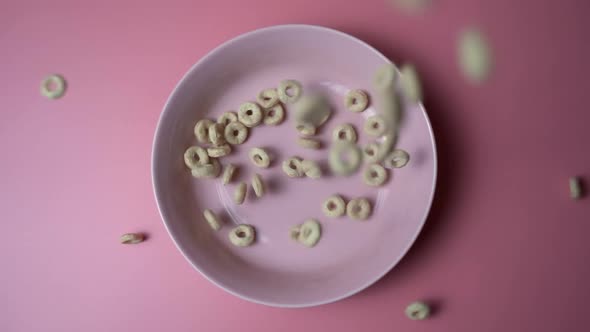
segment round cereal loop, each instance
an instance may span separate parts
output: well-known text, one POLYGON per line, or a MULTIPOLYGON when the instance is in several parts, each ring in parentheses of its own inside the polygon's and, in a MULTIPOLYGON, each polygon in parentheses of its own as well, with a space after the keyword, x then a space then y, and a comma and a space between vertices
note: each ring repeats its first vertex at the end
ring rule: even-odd
POLYGON ((290 177, 302 177, 304 174, 301 163, 303 163, 301 159, 297 157, 292 157, 282 162, 282 169, 285 174, 290 177))
POLYGON ((244 182, 240 182, 236 187, 234 191, 234 196, 233 196, 235 204, 241 205, 244 201, 246 196, 247 190, 247 184, 244 182))
POLYGON ((313 219, 308 219, 300 226, 299 231, 298 237, 297 241, 307 247, 314 247, 319 241, 321 237, 321 228, 320 224, 317 220, 313 219))
POLYGON ((379 115, 375 115, 368 118, 367 119, 364 124, 364 132, 368 135, 376 137, 381 136, 384 134, 387 128, 384 118, 379 115))
POLYGON ((202 119, 197 122, 194 128, 194 132, 195 136, 200 143, 210 143, 209 138, 209 134, 208 132, 209 128, 214 122, 208 119, 202 119))
POLYGON ((294 80, 284 80, 279 83, 278 92, 278 96, 281 102, 286 103, 293 103, 298 100, 302 93, 302 86, 298 81, 294 80))
POLYGON ((313 138, 309 138, 301 137, 302 138, 298 138, 297 142, 299 146, 300 146, 307 149, 316 149, 316 150, 321 148, 321 142, 318 140, 313 138))
POLYGON ((321 169, 318 164, 314 161, 310 160, 304 160, 300 162, 302 172, 307 176, 307 177, 316 179, 321 177, 322 173, 321 169))
POLYGON ((214 178, 218 177, 221 171, 221 166, 217 159, 210 159, 210 163, 198 166, 192 170, 191 168, 191 173, 193 177, 198 178, 214 178))
POLYGON ((348 217, 355 220, 365 220, 371 215, 372 211, 371 205, 369 201, 365 198, 358 198, 356 199, 350 200, 346 206, 346 212, 348 217))
POLYGON ((383 165, 388 168, 401 168, 405 166, 409 161, 410 157, 408 153, 404 150, 400 149, 395 149, 388 155, 387 155, 383 161, 383 165))
POLYGON ((395 66, 391 63, 383 65, 379 68, 375 74, 374 79, 374 86, 377 90, 381 92, 386 91, 391 91, 394 87, 394 82, 396 75, 396 70, 395 66))
POLYGON ((53 74, 44 78, 40 86, 40 93, 44 96, 50 99, 56 99, 60 98, 65 94, 66 88, 66 82, 63 76, 57 74, 53 74))
POLYGON ((278 94, 275 88, 271 88, 263 90, 257 94, 257 101, 259 105, 266 109, 270 108, 276 105, 279 101, 278 94))
POLYGON ((184 156, 184 160, 185 164, 189 169, 193 169, 205 164, 209 164, 209 157, 205 149, 197 146, 191 146, 185 151, 184 156))
POLYGON ((221 224, 217 216, 209 209, 205 209, 203 213, 203 216, 206 221, 213 230, 217 231, 221 228, 221 224))
POLYGON ((234 164, 227 164, 225 168, 224 169, 222 177, 222 183, 223 185, 227 185, 232 179, 237 168, 234 164))
POLYGON ((222 144, 224 145, 219 145, 221 146, 207 148, 207 153, 209 157, 211 157, 216 158, 225 156, 231 153, 231 148, 229 144, 222 144))
POLYGON ((367 108, 369 101, 367 93, 362 90, 350 90, 346 95, 344 100, 346 108, 350 111, 355 112, 362 112, 367 108))
POLYGON ((360 166, 362 159, 362 155, 360 149, 355 145, 348 142, 339 142, 332 145, 329 155, 329 164, 331 169, 335 174, 342 175, 349 175, 356 171, 360 166))
POLYGON ((338 126, 333 130, 332 137, 333 141, 344 141, 352 143, 356 143, 357 139, 357 134, 355 129, 352 124, 346 123, 347 124, 342 124, 338 126))
POLYGON ((363 179, 365 183, 370 186, 380 186, 387 181, 388 177, 387 170, 378 164, 370 164, 365 170, 363 174, 363 179))
POLYGON ((273 126, 281 124, 284 120, 285 116, 285 114, 283 106, 279 103, 274 106, 270 108, 265 109, 264 112, 264 119, 263 121, 265 125, 269 125, 273 126))
POLYGON ((262 120, 262 111, 260 107, 255 103, 250 102, 246 102, 239 106, 238 117, 239 121, 249 128, 254 127, 260 124, 262 120))
POLYGON ((416 69, 413 65, 409 64, 405 64, 400 68, 401 76, 401 82, 402 88, 405 93, 407 97, 411 102, 415 103, 419 102, 422 98, 422 90, 420 81, 419 76, 416 69))
POLYGON ((314 136, 317 132, 317 128, 313 125, 308 123, 300 123, 296 125, 296 130, 304 137, 314 136))
POLYGON ((233 145, 238 145, 244 143, 248 137, 248 128, 240 122, 233 122, 226 126, 224 132, 224 136, 227 142, 233 145))
POLYGON ((252 177, 251 184, 256 196, 260 198, 264 195, 265 191, 265 186, 261 176, 258 174, 256 174, 252 177))
POLYGON ((219 116, 217 120, 217 123, 223 124, 225 126, 232 122, 236 122, 238 121, 238 117, 236 113, 231 111, 228 111, 219 116))
POLYGON ((322 206, 322 209, 325 215, 329 217, 339 217, 345 214, 346 208, 346 204, 344 199, 339 195, 332 195, 325 200, 322 206))
POLYGON ((299 101, 294 106, 294 118, 296 123, 306 123, 318 127, 324 124, 328 120, 331 115, 332 111, 329 103, 325 96, 317 94, 313 95, 308 95, 301 97, 299 101))
POLYGON ((430 307, 425 303, 418 301, 413 303, 412 303, 406 307, 405 312, 406 316, 411 319, 414 320, 422 320, 428 318, 430 315, 430 307))
POLYGON ((256 233, 254 227, 250 225, 245 224, 241 224, 231 230, 228 236, 231 243, 239 247, 243 247, 250 246, 255 241, 256 233))
POLYGON ((128 234, 123 234, 120 238, 120 243, 125 244, 137 244, 143 242, 145 239, 145 235, 141 233, 126 233, 128 234))
POLYGON ((221 145, 225 143, 224 133, 224 129, 225 129, 224 125, 219 123, 214 123, 210 126, 209 127, 208 132, 209 136, 209 140, 213 145, 217 146, 221 145))
POLYGON ((376 143, 375 142, 371 142, 371 143, 366 144, 364 148, 363 149, 363 157, 366 162, 371 163, 375 163, 379 161, 378 159, 380 146, 376 143))
POLYGON ((270 164, 271 160, 270 156, 269 155, 264 149, 260 148, 252 148, 249 152, 249 157, 253 164, 261 168, 268 168, 270 164))

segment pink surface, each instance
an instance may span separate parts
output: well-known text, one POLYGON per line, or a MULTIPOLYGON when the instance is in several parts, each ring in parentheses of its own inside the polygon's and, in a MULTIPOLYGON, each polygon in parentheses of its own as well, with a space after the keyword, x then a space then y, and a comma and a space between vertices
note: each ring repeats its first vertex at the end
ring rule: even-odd
POLYGON ((409 16, 381 2, 310 1, 261 1, 248 3, 223 1, 205 2, 188 7, 168 2, 163 6, 72 7, 55 3, 19 8, 3 5, 0 22, 0 98, 1 102, 0 149, 3 153, 0 176, 0 310, 0 331, 119 331, 133 329, 144 331, 217 331, 235 329, 266 331, 360 331, 582 331, 590 329, 584 302, 590 297, 588 255, 590 201, 570 201, 567 190, 567 177, 576 174, 588 177, 587 124, 590 120, 586 99, 590 78, 587 14, 590 4, 582 0, 546 1, 439 1, 422 16, 409 16), (247 302, 222 291, 195 272, 174 247, 159 219, 151 190, 149 165, 152 139, 159 112, 175 82, 198 59, 225 40, 255 28, 284 23, 312 23, 337 28, 367 41, 396 61, 413 60, 424 75, 428 101, 426 105, 437 137, 440 161, 438 190, 431 216, 420 238, 398 267, 371 288, 343 301, 315 308, 296 310, 271 308, 247 302), (484 86, 472 87, 460 76, 455 61, 455 41, 460 30, 467 25, 476 25, 488 36, 496 57, 493 76, 484 86), (57 102, 39 96, 39 81, 52 71, 62 73, 70 83, 65 97, 57 102), (438 312, 430 321, 409 322, 401 312, 408 302, 421 298, 437 302, 438 312), (120 233, 146 230, 150 241, 137 246, 122 246, 116 242, 120 233))
POLYGON ((436 158, 432 132, 423 108, 418 103, 402 102, 403 118, 397 146, 406 150, 412 158, 406 167, 389 171, 389 182, 378 188, 365 186, 361 172, 349 177, 332 176, 327 170, 327 156, 334 128, 343 123, 350 123, 357 127, 360 146, 374 140, 362 131, 365 118, 377 114, 373 105, 360 114, 347 111, 343 102, 345 93, 352 89, 362 88, 372 90, 373 73, 389 61, 383 55, 356 39, 337 31, 310 25, 282 25, 243 35, 213 51, 191 69, 178 85, 167 103, 155 136, 153 163, 154 186, 160 210, 169 231, 188 260, 209 279, 232 293, 256 302, 277 306, 297 307, 317 305, 341 299, 369 286, 399 262, 419 233, 431 205, 436 172, 436 158), (248 139, 244 144, 233 146, 232 154, 219 160, 222 165, 233 163, 239 167, 233 183, 223 186, 220 180, 193 179, 182 158, 187 147, 197 144, 193 127, 202 118, 216 119, 227 110, 235 111, 244 101, 253 100, 259 90, 275 86, 284 78, 295 78, 302 83, 304 94, 319 93, 327 97, 333 112, 316 136, 325 146, 320 151, 298 147, 292 104, 285 105, 286 120, 279 126, 260 125, 250 129, 248 139), (372 202, 373 212, 370 220, 359 222, 345 218, 326 218, 321 208, 323 201, 336 193, 350 199, 364 197, 372 202), (282 172, 281 163, 292 156, 316 161, 325 169, 322 179, 290 178, 282 172), (317 218, 321 224, 322 239, 312 250, 289 239, 289 229, 310 218, 317 218), (257 199, 250 188, 245 204, 237 205, 233 202, 233 193, 238 181, 249 183, 256 172, 266 181, 267 194, 257 199), (234 247, 228 240, 228 232, 237 224, 250 224, 256 228, 256 244, 247 248, 234 247), (248 151, 256 147, 266 148, 273 161, 266 169, 255 167, 249 160, 248 151), (215 233, 200 215, 206 207, 218 214, 225 226, 215 233), (260 54, 262 48, 268 48, 267 52, 260 54))

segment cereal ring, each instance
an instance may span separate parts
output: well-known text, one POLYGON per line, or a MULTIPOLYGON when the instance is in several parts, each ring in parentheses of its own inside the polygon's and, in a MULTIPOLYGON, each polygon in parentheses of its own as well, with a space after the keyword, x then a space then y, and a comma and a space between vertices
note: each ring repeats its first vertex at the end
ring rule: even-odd
POLYGON ((227 164, 223 171, 222 180, 223 185, 230 183, 236 170, 237 169, 235 165, 231 164, 227 164))
POLYGON ((221 167, 220 164, 217 159, 210 159, 210 163, 208 164, 200 165, 193 169, 191 169, 191 173, 193 177, 198 178, 214 178, 218 177, 221 171, 221 167))
POLYGON ((401 168, 405 166, 409 161, 410 156, 409 155, 405 150, 400 149, 396 149, 393 151, 388 155, 387 155, 383 161, 383 165, 388 168, 401 168))
POLYGON ((224 133, 224 129, 225 129, 224 125, 219 123, 213 123, 208 129, 209 140, 213 145, 217 146, 221 145, 225 143, 224 133))
POLYGON ((209 134, 208 132, 209 128, 213 123, 214 122, 208 119, 202 119, 197 122, 194 128, 194 132, 195 136, 200 143, 210 143, 209 138, 209 134))
POLYGON ((249 128, 254 127, 260 124, 262 120, 262 112, 261 108, 256 103, 246 102, 239 106, 238 117, 239 121, 249 128))
POLYGON ((259 105, 266 109, 270 108, 276 105, 279 101, 278 93, 277 93, 276 89, 272 88, 267 89, 263 90, 257 94, 257 101, 259 105))
POLYGON ((367 107, 369 102, 367 93, 362 90, 350 90, 346 95, 344 100, 346 108, 350 111, 355 112, 360 112, 364 111, 367 107))
POLYGON ((297 157, 292 157, 282 162, 282 169, 284 173, 290 177, 302 177, 304 173, 302 169, 301 163, 302 163, 301 159, 297 157))
POLYGON ((57 99, 61 97, 65 94, 66 88, 66 82, 63 76, 56 74, 52 74, 43 79, 40 88, 40 93, 44 96, 50 99, 57 99))
POLYGON ((370 163, 374 163, 379 162, 377 158, 379 154, 379 150, 380 148, 379 144, 373 142, 365 145, 363 149, 363 153, 364 159, 365 160, 370 163))
POLYGON ((325 123, 329 118, 331 114, 331 110, 330 105, 325 97, 321 95, 311 95, 309 96, 303 96, 295 105, 295 110, 294 115, 296 123, 306 123, 318 127, 325 123))
POLYGON ((362 156, 360 150, 356 145, 346 142, 340 142, 333 145, 330 151, 329 156, 329 163, 331 170, 335 173, 339 175, 349 175, 356 171, 360 167, 362 156))
POLYGON ((307 177, 317 179, 315 178, 320 178, 322 174, 321 170, 319 166, 315 161, 309 160, 304 160, 300 162, 302 172, 307 176, 307 177))
POLYGON ((367 118, 364 124, 364 132, 368 135, 376 137, 381 136, 385 133, 385 131, 387 128, 385 121, 380 115, 375 115, 368 118, 367 118))
POLYGON ((185 164, 189 169, 193 169, 198 167, 209 163, 209 157, 206 150, 200 147, 196 146, 191 146, 185 151, 184 156, 184 160, 185 164))
POLYGON ((263 149, 261 148, 252 148, 249 152, 249 156, 252 163, 258 167, 263 168, 268 168, 270 164, 271 160, 268 153, 263 149))
POLYGON ((203 213, 203 217, 204 217, 206 221, 213 230, 218 231, 221 227, 221 225, 218 218, 211 210, 207 209, 205 209, 203 213))
POLYGON ((338 126, 333 130, 332 137, 333 141, 346 141, 352 143, 356 143, 357 139, 357 134, 355 129, 352 125, 352 124, 347 123, 338 126))
POLYGON ((140 233, 126 233, 128 234, 123 234, 120 238, 120 243, 125 244, 137 244, 143 242, 145 239, 145 235, 140 233))
POLYGON ((481 83, 488 77, 492 68, 492 55, 489 47, 483 35, 479 31, 471 29, 467 29, 460 34, 458 46, 459 65, 465 77, 473 83, 481 83))
POLYGON ((374 79, 374 85, 375 89, 381 92, 388 91, 388 92, 394 89, 394 82, 396 75, 396 70, 395 66, 391 63, 383 65, 379 68, 375 74, 374 79))
POLYGON ((352 219, 359 220, 365 220, 371 215, 372 211, 371 205, 369 201, 365 198, 357 198, 349 201, 346 207, 346 212, 348 217, 352 219))
POLYGON ((570 177, 569 180, 570 197, 573 199, 578 199, 582 198, 583 194, 583 190, 582 185, 580 178, 576 177, 570 177))
POLYGON ((240 182, 237 186, 234 191, 234 202, 239 205, 241 205, 244 201, 246 196, 247 190, 247 184, 244 182, 240 182))
POLYGON ((301 123, 296 125, 296 129, 302 136, 307 137, 312 136, 316 134, 317 129, 314 125, 306 123, 301 123))
POLYGON ((297 241, 299 236, 300 232, 301 225, 298 224, 291 227, 289 231, 289 237, 293 240, 297 241))
POLYGON ((294 80, 284 80, 279 83, 278 92, 278 96, 281 102, 286 103, 293 103, 298 100, 302 93, 302 86, 298 81, 294 80))
POLYGON ((285 117, 284 107, 280 104, 276 104, 276 105, 270 108, 265 109, 264 112, 264 120, 263 120, 265 125, 271 125, 273 126, 282 123, 285 117))
POLYGON ((406 309, 405 308, 405 313, 407 317, 413 320, 422 320, 428 318, 430 314, 430 309, 428 305, 422 302, 417 301, 408 305, 406 309))
POLYGON ((370 186, 380 186, 388 180, 388 176, 387 170, 378 164, 370 164, 365 170, 363 174, 363 179, 365 183, 370 186))
POLYGON ((309 149, 320 149, 321 147, 321 143, 319 140, 311 138, 298 138, 298 142, 297 140, 298 145, 304 148, 309 149))
POLYGON ((244 143, 248 137, 248 128, 240 122, 232 122, 226 126, 224 132, 224 136, 227 142, 233 145, 238 145, 244 143))
POLYGON ((231 148, 229 144, 222 144, 224 145, 219 145, 221 146, 207 148, 207 153, 209 157, 213 157, 216 158, 225 156, 231 153, 231 148))
POLYGON ((228 111, 219 116, 217 120, 217 123, 223 124, 225 126, 232 122, 236 122, 238 121, 238 117, 236 113, 231 111, 228 111))
POLYGON ((401 82, 402 88, 405 93, 407 97, 411 102, 415 103, 419 102, 422 98, 422 90, 420 80, 416 69, 413 65, 407 64, 401 67, 401 82))
POLYGON ((250 225, 245 224, 241 224, 231 230, 228 236, 231 243, 237 246, 242 247, 250 246, 255 240, 256 234, 254 227, 250 225))
POLYGON ((317 244, 321 237, 321 229, 320 225, 318 221, 314 219, 308 219, 300 226, 297 240, 302 244, 307 247, 313 247, 317 244))
POLYGON ((265 186, 261 176, 258 174, 256 174, 252 177, 251 184, 256 196, 260 198, 264 195, 265 191, 265 186))
POLYGON ((321 207, 325 215, 329 217, 339 217, 345 214, 346 208, 346 204, 343 198, 339 195, 333 195, 327 198, 321 207))

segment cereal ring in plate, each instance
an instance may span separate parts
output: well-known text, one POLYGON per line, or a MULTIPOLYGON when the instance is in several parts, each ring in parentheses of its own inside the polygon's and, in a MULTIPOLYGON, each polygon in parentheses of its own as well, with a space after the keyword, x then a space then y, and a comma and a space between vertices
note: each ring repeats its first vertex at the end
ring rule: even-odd
POLYGON ((223 124, 225 126, 232 122, 236 122, 238 121, 238 117, 236 113, 231 111, 228 111, 219 116, 217 120, 217 123, 223 124))
POLYGON ((185 151, 184 156, 184 160, 185 164, 189 169, 193 169, 205 164, 209 164, 209 157, 207 152, 204 148, 197 146, 191 146, 185 151))
POLYGON ((223 124, 218 123, 214 123, 208 128, 209 140, 213 145, 217 146, 221 145, 225 143, 224 130, 225 128, 223 124))
POLYGON ((238 113, 238 120, 242 123, 247 127, 251 128, 256 126, 260 124, 262 120, 263 116, 261 108, 255 103, 250 102, 246 102, 239 106, 238 113))
POLYGON ((265 125, 269 125, 273 126, 278 125, 283 122, 284 118, 285 118, 285 114, 283 106, 279 103, 274 106, 270 108, 265 109, 264 112, 264 119, 263 121, 265 125))
POLYGON ((314 219, 308 219, 302 224, 299 229, 298 240, 300 243, 307 247, 314 247, 319 241, 321 237, 321 227, 318 221, 314 219))
POLYGON ((425 303, 418 301, 413 303, 412 303, 405 308, 405 313, 407 317, 413 320, 422 320, 428 318, 430 314, 430 307, 425 303))
POLYGON ((244 182, 240 182, 237 186, 234 191, 234 196, 233 196, 235 204, 241 205, 244 201, 246 196, 247 190, 247 184, 244 182))
POLYGON ((40 87, 40 91, 42 95, 50 99, 57 99, 61 97, 65 94, 66 88, 66 82, 63 76, 57 74, 53 74, 46 77, 42 82, 40 87))
POLYGON ((262 168, 268 168, 270 164, 271 160, 271 159, 269 155, 264 149, 260 148, 252 148, 249 152, 249 157, 252 163, 256 166, 262 168))
POLYGON ((302 162, 300 158, 296 157, 292 157, 282 162, 282 169, 285 174, 290 177, 302 177, 304 174, 301 164, 302 162))
POLYGON ((343 198, 339 195, 332 195, 325 200, 322 206, 322 209, 325 215, 329 217, 339 217, 345 214, 346 208, 346 204, 343 198))
POLYGON ((265 186, 261 176, 258 174, 256 174, 252 177, 251 184, 256 196, 260 198, 264 195, 265 191, 265 186))
POLYGON ((200 143, 210 143, 209 138, 209 131, 208 133, 209 128, 214 122, 208 119, 202 119, 197 122, 194 128, 194 134, 197 139, 200 143))
POLYGON ((344 141, 352 143, 356 143, 357 139, 357 134, 355 129, 352 124, 346 123, 347 124, 342 124, 338 126, 334 129, 332 133, 332 137, 333 141, 344 141))
POLYGON ((306 123, 300 123, 296 125, 296 129, 302 136, 307 137, 315 135, 317 131, 317 129, 314 125, 306 123))
POLYGON ((244 143, 248 137, 248 128, 240 122, 232 122, 224 128, 224 137, 227 142, 233 145, 238 145, 244 143))
POLYGON ((364 146, 363 151, 364 160, 370 163, 375 163, 379 161, 378 159, 380 146, 376 142, 372 142, 367 144, 364 146))
POLYGON ((271 88, 260 91, 257 96, 257 101, 259 105, 266 109, 270 108, 276 105, 279 101, 278 93, 277 93, 276 89, 272 88, 271 88))
POLYGON ((383 165, 388 168, 401 168, 405 166, 409 161, 410 157, 408 153, 404 150, 400 149, 395 149, 388 155, 387 155, 383 161, 383 165))
POLYGON ((346 207, 346 212, 348 217, 355 220, 365 220, 371 215, 372 211, 371 205, 369 201, 365 198, 357 198, 349 201, 346 207))
POLYGON ((381 136, 384 134, 387 128, 385 120, 382 116, 378 115, 373 115, 366 119, 365 123, 364 124, 364 132, 368 135, 376 137, 381 136))
POLYGON ((350 90, 346 95, 344 100, 346 108, 350 111, 355 112, 363 112, 367 108, 369 101, 367 93, 362 90, 350 90))
POLYGON ((331 169, 335 174, 342 175, 349 175, 356 171, 360 166, 362 158, 362 154, 359 148, 354 144, 347 142, 338 142, 332 145, 329 155, 329 164, 331 169))
POLYGON ((222 144, 224 145, 219 145, 221 146, 207 148, 207 153, 209 157, 211 157, 216 158, 225 156, 232 152, 231 147, 229 144, 222 144))
POLYGON ((363 174, 363 179, 365 183, 370 186, 380 186, 387 181, 388 177, 387 170, 382 166, 378 164, 370 164, 365 170, 363 174))
POLYGON ((210 159, 210 163, 198 166, 195 168, 190 170, 193 177, 198 178, 214 178, 218 177, 221 171, 221 167, 219 162, 215 159, 210 159))
POLYGON ((302 86, 298 81, 294 80, 284 80, 279 83, 278 92, 278 96, 281 102, 286 103, 293 103, 298 100, 302 93, 302 86))
POLYGON ((316 149, 316 150, 321 148, 321 143, 318 139, 301 137, 302 138, 298 138, 297 142, 299 146, 300 146, 307 149, 316 149))
POLYGON ((237 168, 234 164, 227 164, 225 168, 224 169, 222 177, 222 184, 225 185, 229 183, 232 179, 237 168))
POLYGON ((249 246, 255 241, 256 233, 254 227, 250 225, 245 224, 241 224, 231 230, 228 236, 231 243, 236 246, 243 247, 249 246))
POLYGON ((307 176, 307 177, 316 179, 321 177, 322 173, 321 169, 318 164, 314 161, 310 160, 304 160, 300 162, 302 172, 307 176))
POLYGON ((213 230, 217 231, 221 228, 221 224, 217 216, 209 209, 205 209, 203 213, 203 216, 206 221, 213 230))

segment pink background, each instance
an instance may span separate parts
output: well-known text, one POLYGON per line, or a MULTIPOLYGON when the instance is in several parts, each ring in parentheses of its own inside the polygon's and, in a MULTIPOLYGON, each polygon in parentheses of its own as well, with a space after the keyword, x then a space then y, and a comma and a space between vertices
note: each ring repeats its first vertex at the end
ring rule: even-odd
POLYGON ((152 331, 394 331, 582 331, 590 329, 586 305, 590 295, 589 200, 573 201, 568 198, 567 179, 570 175, 590 176, 586 133, 590 115, 585 99, 590 85, 590 46, 586 21, 590 6, 587 0, 517 1, 432 0, 435 4, 421 15, 407 15, 383 1, 233 1, 215 0, 183 5, 168 1, 160 6, 107 5, 88 7, 55 2, 23 5, 2 5, 0 12, 0 153, 0 331, 121 331, 125 330, 152 331), (161 108, 176 82, 194 62, 225 40, 260 27, 285 23, 317 24, 339 29, 369 42, 397 62, 412 60, 421 69, 427 92, 426 106, 438 141, 440 168, 437 195, 426 228, 406 258, 380 282, 354 297, 332 304, 308 309, 279 309, 253 304, 231 296, 202 278, 178 253, 159 219, 152 192, 149 166, 153 134, 161 108), (456 65, 455 42, 462 27, 477 25, 488 37, 496 58, 492 78, 482 86, 470 86, 461 76, 456 65), (39 96, 39 80, 53 71, 64 74, 69 85, 65 98, 55 102, 39 96), (415 299, 431 300, 437 308, 434 318, 417 323, 404 318, 403 308, 415 299), (146 243, 132 247, 117 244, 120 233, 143 230, 151 235, 146 243))

